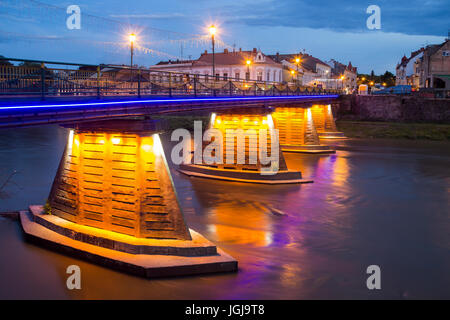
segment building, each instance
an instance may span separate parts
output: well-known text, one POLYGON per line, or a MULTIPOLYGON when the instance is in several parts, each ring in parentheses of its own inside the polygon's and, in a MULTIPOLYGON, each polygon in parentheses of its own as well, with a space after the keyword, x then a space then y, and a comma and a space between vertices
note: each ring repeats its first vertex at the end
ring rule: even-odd
POLYGON ((297 81, 300 85, 307 86, 321 86, 324 88, 329 88, 334 87, 328 82, 331 78, 331 67, 327 64, 319 59, 305 53, 291 54, 281 54, 269 55, 273 60, 282 64, 284 69, 283 76, 283 82, 290 82, 297 81), (297 57, 300 61, 297 65, 296 61, 297 57))
POLYGON ((424 48, 411 52, 409 59, 404 55, 401 61, 396 68, 396 85, 410 85, 413 87, 418 88, 420 84, 419 83, 419 70, 420 60, 423 56, 424 48))
MULTIPOLYGON (((225 49, 221 52, 214 53, 215 76, 217 79, 244 80, 271 81, 278 82, 282 82, 282 72, 283 68, 282 64, 275 61, 271 58, 255 48, 251 51, 242 51, 240 48, 239 51, 225 49)), ((155 65, 150 67, 150 70, 169 71, 193 74, 200 79, 207 81, 212 77, 213 54, 206 51, 196 60, 190 60, 162 61, 155 65)))
POLYGON ((423 88, 450 89, 450 39, 448 39, 441 44, 427 46, 423 51, 423 56, 421 57, 417 67, 419 78, 419 86, 423 88))
POLYGON ((338 89, 343 89, 347 92, 350 93, 357 89, 357 67, 354 67, 350 61, 347 65, 332 59, 326 63, 331 67, 331 75, 337 90, 338 89))

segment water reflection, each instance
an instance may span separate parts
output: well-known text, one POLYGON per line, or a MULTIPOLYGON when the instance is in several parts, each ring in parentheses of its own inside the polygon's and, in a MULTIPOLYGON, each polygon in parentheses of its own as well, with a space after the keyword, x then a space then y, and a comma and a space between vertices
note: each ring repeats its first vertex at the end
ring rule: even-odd
MULTIPOLYGON (((170 279, 144 280, 64 256, 23 242, 18 225, 10 220, 0 220, 0 293, 0 297, 117 298, 158 299, 216 299, 239 298, 262 299, 334 298, 450 298, 450 257, 449 192, 450 188, 449 145, 444 143, 348 140, 333 142, 337 148, 336 155, 328 156, 293 154, 286 154, 287 165, 294 170, 301 170, 304 176, 314 180, 314 184, 267 186, 186 177, 171 168, 174 181, 188 225, 201 233, 239 260, 240 272, 231 274, 170 279), (80 292, 68 292, 64 287, 66 277, 65 268, 72 263, 79 264, 83 272, 84 289, 80 292), (374 263, 380 265, 383 271, 383 291, 370 293, 365 287, 365 267, 374 263), (274 215, 274 208, 286 215, 274 215)), ((22 189, 17 194, 12 186, 8 187, 8 199, 0 199, 0 210, 22 208, 31 203, 41 203, 48 194, 64 144, 67 132, 56 127, 42 127, 12 132, 0 131, 0 167, 22 172, 16 181, 22 189), (14 135, 17 143, 4 142, 14 135)), ((167 137, 163 141, 167 154, 167 137)))

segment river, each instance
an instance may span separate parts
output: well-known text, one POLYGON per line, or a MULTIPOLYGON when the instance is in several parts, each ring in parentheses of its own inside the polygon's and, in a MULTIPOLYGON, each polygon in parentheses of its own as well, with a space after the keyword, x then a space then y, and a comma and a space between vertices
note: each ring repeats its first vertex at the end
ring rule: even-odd
MULTIPOLYGON (((286 154, 287 167, 301 170, 305 178, 312 178, 315 183, 300 185, 259 185, 227 182, 183 176, 172 167, 172 174, 188 225, 201 233, 239 261, 238 273, 150 280, 131 276, 47 250, 24 242, 18 222, 0 216, 0 298, 63 299, 383 299, 450 298, 450 144, 446 142, 351 139, 332 143, 338 148, 335 156, 286 154), (72 264, 80 265, 82 273, 82 290, 70 291, 66 288, 66 267, 72 264), (374 264, 381 267, 381 290, 368 290, 366 286, 366 267, 374 264), (286 215, 273 215, 271 208, 281 210, 286 215)), ((42 204, 47 197, 67 138, 67 130, 56 125, 29 128, 0 130, 0 185, 16 170, 9 182, 0 192, 0 211, 25 209, 29 204, 42 204)))

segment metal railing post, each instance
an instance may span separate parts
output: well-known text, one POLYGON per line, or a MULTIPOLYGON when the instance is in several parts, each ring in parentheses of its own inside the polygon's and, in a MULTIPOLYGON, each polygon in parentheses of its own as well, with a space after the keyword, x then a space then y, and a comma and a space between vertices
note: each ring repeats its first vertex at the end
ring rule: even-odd
POLYGON ((194 96, 197 97, 197 78, 198 77, 194 76, 194 83, 193 87, 194 91, 194 96))
POLYGON ((45 72, 44 63, 41 63, 41 100, 45 100, 45 72))
POLYGON ((97 99, 100 99, 100 66, 97 66, 97 99))
POLYGON ((171 77, 171 73, 169 73, 169 96, 172 97, 172 90, 171 81, 172 83, 171 77))
POLYGON ((138 72, 138 98, 141 98, 141 78, 140 80, 141 76, 140 78, 141 73, 141 69, 139 67, 138 72))
POLYGON ((233 87, 232 82, 230 79, 229 86, 229 90, 230 96, 233 96, 233 87))

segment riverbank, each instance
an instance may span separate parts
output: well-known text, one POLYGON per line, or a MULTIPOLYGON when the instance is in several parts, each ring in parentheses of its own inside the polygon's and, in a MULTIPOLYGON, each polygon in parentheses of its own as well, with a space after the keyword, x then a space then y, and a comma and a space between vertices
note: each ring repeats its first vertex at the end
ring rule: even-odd
POLYGON ((345 135, 350 138, 369 138, 392 139, 423 140, 446 141, 450 141, 450 124, 411 123, 376 122, 366 121, 358 121, 340 120, 336 122, 338 130, 344 132, 345 135))
MULTIPOLYGON (((391 139, 423 140, 444 141, 450 141, 450 124, 414 123, 404 123, 369 121, 338 120, 336 123, 338 130, 343 132, 348 138, 391 139)), ((167 130, 174 130, 178 128, 184 128, 193 132, 194 126, 194 121, 202 121, 202 128, 205 129, 209 122, 209 115, 181 116, 163 115, 154 118, 167 120, 168 126, 167 130)))

